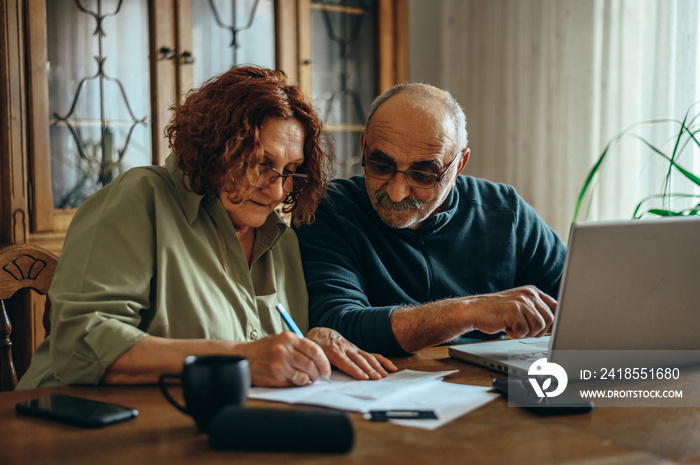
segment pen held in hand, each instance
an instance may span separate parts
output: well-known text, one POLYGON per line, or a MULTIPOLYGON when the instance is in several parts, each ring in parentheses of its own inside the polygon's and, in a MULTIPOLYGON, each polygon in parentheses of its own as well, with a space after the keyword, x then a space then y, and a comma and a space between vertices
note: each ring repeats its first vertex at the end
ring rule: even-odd
MULTIPOLYGON (((298 335, 301 339, 305 337, 298 327, 284 307, 281 303, 277 303, 276 307, 282 318, 291 331, 298 335)), ((330 377, 321 375, 321 379, 330 383, 331 383, 330 377)))

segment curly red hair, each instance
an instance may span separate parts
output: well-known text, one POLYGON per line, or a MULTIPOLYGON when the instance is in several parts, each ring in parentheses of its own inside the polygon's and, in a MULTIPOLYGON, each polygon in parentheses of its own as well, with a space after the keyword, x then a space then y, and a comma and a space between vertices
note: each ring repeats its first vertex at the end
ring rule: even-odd
POLYGON ((315 210, 333 173, 331 156, 323 147, 321 121, 299 87, 287 83, 287 76, 282 70, 271 70, 253 66, 238 66, 209 80, 200 87, 189 92, 183 103, 171 106, 174 116, 164 131, 175 154, 178 165, 189 179, 191 191, 201 195, 216 195, 222 189, 229 193, 230 201, 242 202, 241 193, 250 186, 247 173, 264 160, 264 151, 259 140, 261 127, 268 117, 294 118, 300 122, 305 131, 304 161, 295 172, 307 174, 312 179, 302 191, 289 194, 283 202, 283 213, 293 213, 296 225, 313 222, 315 210))

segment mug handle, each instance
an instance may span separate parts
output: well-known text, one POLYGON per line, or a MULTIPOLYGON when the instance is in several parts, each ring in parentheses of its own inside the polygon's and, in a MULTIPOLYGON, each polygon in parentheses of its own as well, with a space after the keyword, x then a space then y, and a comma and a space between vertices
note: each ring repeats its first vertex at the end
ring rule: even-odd
POLYGON ((166 387, 165 380, 170 378, 175 379, 182 381, 182 374, 161 374, 158 379, 158 383, 161 390, 166 399, 175 407, 182 412, 189 415, 189 413, 184 406, 181 405, 171 396, 166 387))

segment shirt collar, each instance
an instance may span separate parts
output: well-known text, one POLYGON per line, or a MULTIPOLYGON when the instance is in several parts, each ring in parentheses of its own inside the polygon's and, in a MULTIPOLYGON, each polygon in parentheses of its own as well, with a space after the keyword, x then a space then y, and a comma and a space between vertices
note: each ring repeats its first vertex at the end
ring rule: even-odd
POLYGON ((275 209, 268 217, 263 226, 257 229, 258 234, 260 234, 260 245, 265 249, 271 248, 279 241, 282 236, 289 228, 289 225, 275 209))
POLYGON ((204 197, 189 190, 190 184, 189 177, 186 177, 177 164, 175 154, 171 153, 167 158, 165 164, 170 175, 176 190, 178 198, 182 206, 188 222, 191 225, 197 217, 199 213, 199 208, 204 197))
POLYGON ((444 201, 439 212, 435 213, 432 217, 428 218, 418 229, 418 231, 436 231, 440 229, 449 222, 451 218, 455 215, 459 201, 459 193, 456 187, 452 187, 448 195, 444 201))

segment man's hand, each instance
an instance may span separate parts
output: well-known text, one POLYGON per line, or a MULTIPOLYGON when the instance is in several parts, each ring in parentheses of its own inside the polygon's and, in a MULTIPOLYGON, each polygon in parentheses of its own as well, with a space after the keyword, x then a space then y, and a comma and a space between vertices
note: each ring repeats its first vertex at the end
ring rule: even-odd
POLYGON ((465 298, 465 310, 471 314, 473 329, 491 334, 504 331, 513 338, 534 337, 542 336, 550 329, 553 322, 557 301, 534 286, 526 286, 490 294, 465 298))
POLYGON ((544 335, 551 327, 557 301, 534 286, 525 286, 496 293, 447 299, 415 307, 398 308, 391 315, 392 329, 399 345, 407 352, 412 353, 427 347, 448 342, 472 330, 493 334, 503 330, 513 338, 518 338, 544 335))
POLYGON ((322 375, 327 376, 331 375, 331 367, 329 361, 321 347, 309 338, 301 338, 288 330, 280 334, 268 336, 253 342, 242 344, 236 348, 235 353, 244 357, 249 361, 251 373, 252 384, 258 386, 283 387, 297 385, 305 385, 317 379, 322 375))
POLYGON ((342 336, 336 331, 329 328, 322 327, 311 329, 307 335, 308 339, 315 341, 321 348, 332 365, 356 379, 371 379, 376 380, 386 376, 391 372, 397 371, 397 367, 388 359, 378 354, 371 354, 361 350, 342 336))

